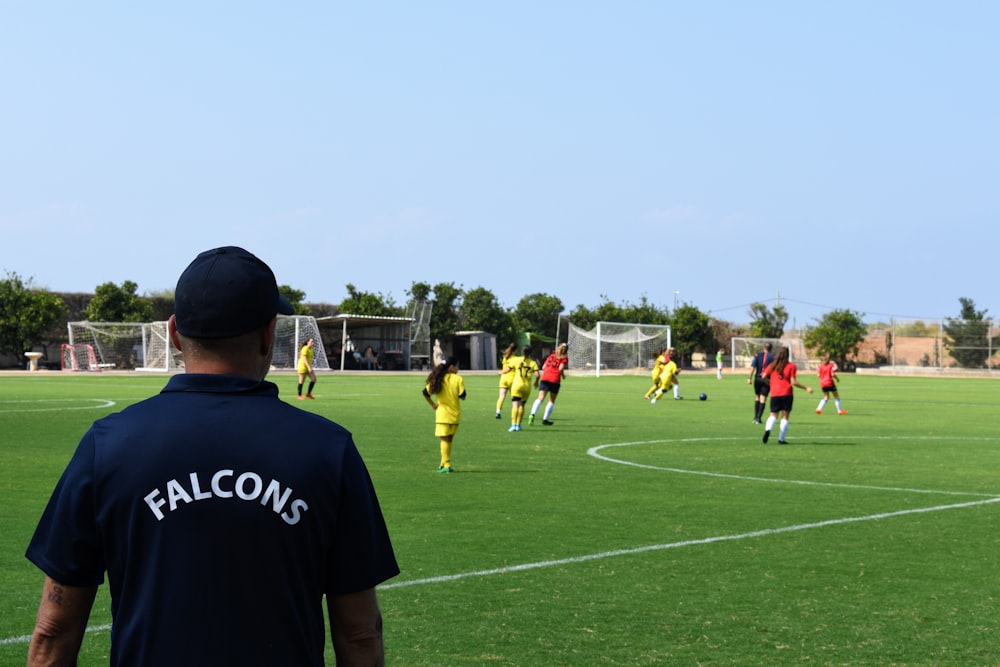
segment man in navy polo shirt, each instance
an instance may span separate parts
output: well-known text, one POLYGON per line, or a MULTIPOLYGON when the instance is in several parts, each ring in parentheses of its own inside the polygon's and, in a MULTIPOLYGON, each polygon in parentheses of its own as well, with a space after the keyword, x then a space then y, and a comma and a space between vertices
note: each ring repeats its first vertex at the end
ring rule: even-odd
POLYGON ((268 266, 242 248, 224 247, 201 253, 180 276, 175 293, 175 313, 167 324, 172 342, 183 353, 186 373, 172 377, 160 394, 94 423, 78 446, 41 519, 26 554, 46 575, 36 626, 29 649, 28 664, 75 664, 97 588, 106 571, 112 599, 111 665, 322 665, 325 641, 323 598, 328 608, 332 641, 338 664, 383 664, 382 620, 374 587, 399 572, 372 482, 349 432, 332 422, 281 401, 276 386, 264 380, 270 365, 277 313, 292 314, 268 266))

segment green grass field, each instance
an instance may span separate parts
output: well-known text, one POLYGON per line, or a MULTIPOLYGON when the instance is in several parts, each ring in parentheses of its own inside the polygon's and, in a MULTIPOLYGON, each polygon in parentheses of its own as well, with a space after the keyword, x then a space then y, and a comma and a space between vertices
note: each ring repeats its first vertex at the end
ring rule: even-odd
MULTIPOLYGON (((653 406, 642 399, 648 376, 570 377, 564 383, 552 427, 534 426, 509 434, 509 401, 502 420, 495 420, 496 375, 466 375, 468 394, 452 457, 457 474, 439 475, 432 413, 420 395, 423 376, 376 373, 360 376, 325 374, 305 407, 352 429, 379 493, 403 573, 380 588, 388 662, 393 665, 1000 665, 998 562, 1000 558, 1000 450, 996 421, 1000 384, 991 380, 842 375, 841 390, 847 416, 814 413, 818 396, 797 390, 788 446, 761 443, 762 427, 751 424, 753 398, 743 375, 682 374, 683 401, 664 400, 653 406)), ((0 574, 0 665, 22 665, 38 602, 42 575, 22 555, 49 494, 78 439, 94 419, 158 392, 164 377, 41 374, 0 378, 0 574)), ((101 588, 80 665, 107 665, 110 616, 106 590, 101 588)), ((294 396, 295 376, 272 376, 289 400, 294 396)), ((799 378, 818 388, 814 375, 799 378)))

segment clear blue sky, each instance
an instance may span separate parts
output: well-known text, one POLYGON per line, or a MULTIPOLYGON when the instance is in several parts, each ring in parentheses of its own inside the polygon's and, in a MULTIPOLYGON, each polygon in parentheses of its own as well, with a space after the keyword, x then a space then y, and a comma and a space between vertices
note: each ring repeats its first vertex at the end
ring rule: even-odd
POLYGON ((554 294, 567 306, 649 301, 671 309, 675 298, 729 321, 746 322, 748 303, 781 301, 799 326, 837 307, 866 313, 866 319, 955 317, 963 295, 1000 318, 994 257, 998 246, 1000 3, 988 1, 695 2, 611 1, 198 3, 183 0, 168 3, 0 2, 0 137, 0 267, 54 291, 91 291, 100 283, 133 280, 143 294, 172 289, 178 274, 199 251, 219 245, 240 244, 268 261, 282 283, 306 292, 306 301, 340 302, 347 282, 402 303, 413 281, 489 288, 506 308, 532 292, 554 294))

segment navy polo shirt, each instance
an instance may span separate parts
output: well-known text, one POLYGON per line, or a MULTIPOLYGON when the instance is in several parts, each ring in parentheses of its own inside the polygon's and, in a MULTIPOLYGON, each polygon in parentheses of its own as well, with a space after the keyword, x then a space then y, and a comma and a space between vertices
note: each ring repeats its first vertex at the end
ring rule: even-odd
POLYGON ((276 385, 235 376, 182 374, 172 377, 160 394, 94 423, 77 447, 50 500, 27 551, 27 557, 56 582, 77 586, 102 584, 106 571, 112 597, 112 665, 322 665, 325 640, 323 596, 355 592, 373 587, 399 572, 371 479, 348 431, 335 423, 280 401, 276 385))

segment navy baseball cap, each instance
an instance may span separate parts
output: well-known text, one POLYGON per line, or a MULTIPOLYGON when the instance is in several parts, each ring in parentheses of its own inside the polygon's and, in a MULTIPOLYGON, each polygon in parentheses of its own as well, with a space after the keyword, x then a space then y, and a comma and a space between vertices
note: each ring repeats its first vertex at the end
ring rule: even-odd
POLYGON ((174 311, 177 331, 186 337, 212 339, 229 338, 248 333, 266 324, 277 314, 291 315, 294 311, 290 303, 280 295, 274 274, 264 262, 244 249, 232 245, 205 251, 198 255, 179 277, 176 287, 174 311))

